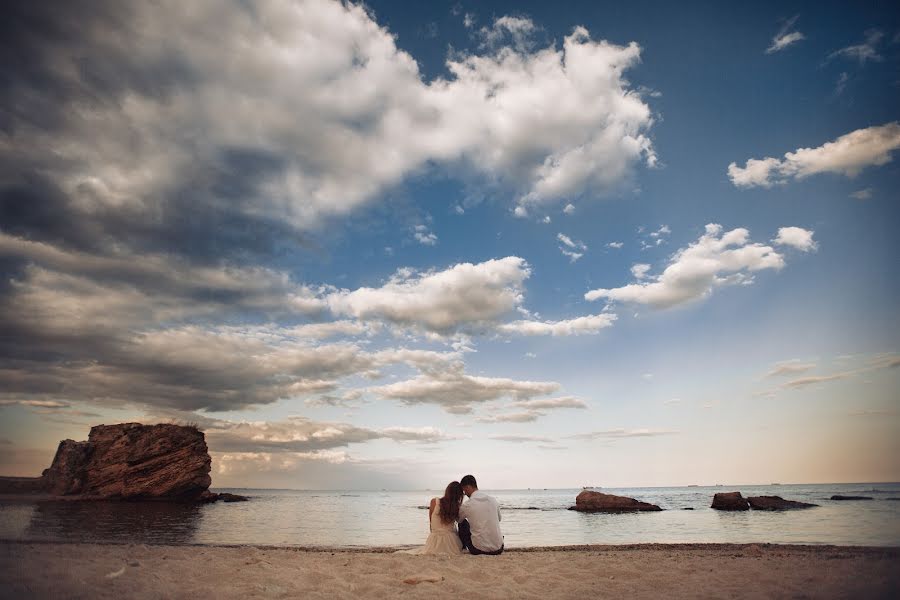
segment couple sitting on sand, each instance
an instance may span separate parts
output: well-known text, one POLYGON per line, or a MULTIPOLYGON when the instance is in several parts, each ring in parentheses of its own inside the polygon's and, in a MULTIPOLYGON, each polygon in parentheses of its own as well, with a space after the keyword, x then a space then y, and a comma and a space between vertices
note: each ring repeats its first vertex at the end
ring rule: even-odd
POLYGON ((498 555, 503 552, 504 542, 499 523, 501 519, 499 505, 496 499, 478 490, 476 479, 471 475, 465 475, 460 482, 453 481, 447 487, 442 498, 432 498, 429 509, 430 532, 424 547, 416 550, 415 554, 459 554, 466 550, 475 555, 498 555), (463 495, 469 499, 463 504, 463 495))

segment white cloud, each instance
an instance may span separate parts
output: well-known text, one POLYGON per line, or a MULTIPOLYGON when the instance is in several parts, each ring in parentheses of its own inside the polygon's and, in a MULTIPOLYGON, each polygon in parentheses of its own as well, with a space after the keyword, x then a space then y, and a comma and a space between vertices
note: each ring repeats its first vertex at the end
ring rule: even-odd
POLYGON ((574 241, 568 236, 562 233, 558 233, 557 238, 559 241, 570 248, 581 250, 587 250, 587 246, 583 242, 579 241, 574 241))
POLYGON ((573 214, 575 211, 575 206, 570 203, 565 206, 563 210, 564 214, 569 215, 573 214))
POLYGON ((432 232, 430 232, 427 226, 422 224, 414 226, 413 233, 414 237, 420 244, 425 245, 433 246, 437 244, 438 240, 437 236, 432 232))
POLYGON ((743 169, 733 162, 728 166, 728 175, 735 186, 745 188, 757 186, 768 187, 786 182, 790 179, 801 179, 814 174, 832 172, 855 178, 865 167, 885 165, 891 161, 891 155, 900 145, 900 123, 893 122, 854 131, 816 148, 800 148, 793 152, 787 152, 782 160, 769 157, 762 159, 749 159, 743 169))
POLYGON ((851 197, 858 200, 867 200, 871 198, 874 192, 873 188, 869 187, 857 191, 850 194, 850 198, 851 197))
POLYGON ((497 319, 518 307, 523 299, 523 283, 530 275, 530 268, 522 258, 506 257, 476 264, 461 263, 442 271, 417 272, 411 269, 402 269, 396 272, 386 284, 378 288, 360 288, 354 291, 342 290, 329 294, 325 299, 334 314, 351 316, 358 319, 382 319, 397 325, 419 327, 428 331, 445 334, 461 328, 492 326, 497 319))
POLYGON ((884 36, 882 31, 875 29, 871 29, 865 32, 865 39, 862 43, 843 48, 829 54, 828 59, 839 58, 844 58, 858 61, 860 65, 864 65, 868 61, 882 62, 883 58, 878 52, 876 47, 884 36))
POLYGON ((532 21, 526 17, 503 16, 496 19, 490 28, 482 27, 479 32, 482 38, 482 44, 486 47, 494 49, 503 46, 506 42, 511 42, 512 47, 519 51, 528 51, 533 45, 531 35, 538 29, 532 21))
POLYGON ((520 381, 504 378, 493 378, 467 375, 459 369, 448 369, 426 373, 413 379, 368 389, 373 393, 386 400, 395 400, 407 405, 434 404, 453 414, 465 414, 472 411, 473 405, 505 398, 511 398, 515 400, 525 400, 557 391, 561 385, 555 382, 520 381))
POLYGON ((569 436, 570 438, 575 439, 593 440, 600 439, 612 439, 635 438, 665 436, 680 433, 676 431, 640 428, 642 429, 614 429, 590 432, 569 436))
POLYGON ((565 408, 587 409, 587 404, 582 400, 574 396, 563 396, 554 398, 524 400, 511 403, 511 406, 532 410, 549 410, 565 408))
POLYGON ((533 442, 546 443, 552 443, 556 441, 551 438, 543 436, 519 435, 490 435, 489 439, 514 443, 529 443, 533 442))
POLYGON ((805 35, 800 32, 791 32, 786 34, 773 38, 772 45, 767 49, 766 53, 771 53, 779 51, 794 43, 805 39, 805 35))
POLYGON ((798 227, 783 227, 778 229, 777 237, 772 241, 777 245, 785 245, 793 247, 804 252, 808 252, 817 249, 818 245, 813 239, 814 231, 805 229, 798 227))
POLYGON ((644 279, 651 268, 651 265, 647 264, 640 263, 634 264, 631 268, 631 273, 634 278, 639 280, 644 279))
POLYGON ((611 313, 596 314, 567 320, 551 321, 521 320, 502 324, 496 327, 500 333, 516 334, 529 336, 542 335, 561 336, 595 334, 605 328, 612 326, 617 317, 611 313))
MULTIPOLYGON (((665 239, 671 232, 670 228, 666 225, 662 225, 656 230, 646 234, 645 239, 641 240, 641 249, 644 250, 656 247, 662 245, 666 241, 665 239)), ((639 230, 639 233, 643 233, 645 230, 642 226, 639 230)))
POLYGON ((519 423, 534 422, 544 414, 537 411, 523 411, 521 412, 505 413, 478 417, 474 420, 481 423, 519 423))
POLYGON ((816 367, 816 363, 803 362, 795 359, 793 360, 785 361, 774 364, 766 375, 768 377, 788 376, 809 371, 816 367))
MULTIPOLYGON (((653 120, 650 109, 632 89, 624 74, 640 62, 641 47, 592 40, 588 31, 579 26, 557 46, 536 48, 529 36, 536 26, 526 19, 501 15, 487 31, 491 47, 477 54, 455 52, 445 63, 450 75, 426 82, 414 57, 396 46, 395 36, 378 24, 363 5, 325 0, 248 1, 242 10, 223 10, 219 2, 196 0, 187 11, 183 3, 130 4, 115 15, 123 22, 101 22, 91 30, 129 32, 123 36, 86 35, 78 53, 48 51, 55 87, 82 91, 77 101, 91 97, 90 109, 61 102, 58 129, 45 129, 34 119, 15 119, 3 156, 15 149, 17 160, 50 177, 84 215, 125 206, 150 217, 165 211, 172 192, 189 188, 198 201, 218 203, 228 200, 237 212, 271 217, 302 230, 317 228, 324 219, 346 215, 373 201, 427 165, 456 168, 506 189, 520 206, 555 203, 579 195, 591 196, 620 186, 639 162, 654 163, 655 155, 649 133, 653 120), (240 201, 222 198, 218 173, 241 174, 240 201), (101 77, 79 67, 78 61, 103 61, 110 75, 101 77)), ((38 92, 24 84, 21 97, 38 92)))
POLYGON ((338 336, 362 336, 371 335, 377 332, 379 328, 378 323, 364 323, 356 321, 344 320, 339 321, 316 323, 300 325, 284 329, 284 333, 293 337, 300 339, 313 339, 315 340, 338 336))
POLYGON ((724 233, 719 224, 708 224, 704 235, 696 242, 676 252, 662 274, 618 288, 593 290, 585 293, 585 299, 591 301, 602 299, 643 304, 659 309, 671 307, 706 297, 718 287, 752 282, 752 273, 766 269, 781 269, 784 265, 783 257, 771 247, 750 242, 747 229, 735 229, 724 233))
POLYGON ((842 94, 846 88, 847 83, 849 80, 849 75, 845 72, 841 72, 839 75, 835 85, 834 93, 836 96, 842 94))
POLYGON ((560 251, 566 256, 570 258, 573 263, 583 256, 585 251, 589 248, 581 241, 573 240, 568 236, 559 232, 556 239, 564 245, 559 247, 560 251))
POLYGON ((797 15, 787 20, 782 26, 773 38, 770 46, 766 51, 767 55, 782 50, 790 45, 805 39, 805 35, 798 31, 790 31, 800 16, 797 15))
POLYGON ((624 243, 619 241, 614 241, 606 244, 607 247, 614 249, 621 249, 624 245, 624 243))
POLYGON ((391 427, 380 429, 361 427, 345 423, 319 422, 303 417, 291 417, 283 421, 236 422, 209 418, 202 424, 211 452, 246 453, 320 452, 353 444, 358 444, 380 439, 387 439, 399 442, 432 443, 456 439, 433 427, 410 428, 406 427, 391 427))
POLYGON ((584 255, 583 253, 571 251, 561 247, 559 249, 563 255, 568 257, 572 263, 576 262, 579 259, 584 255))

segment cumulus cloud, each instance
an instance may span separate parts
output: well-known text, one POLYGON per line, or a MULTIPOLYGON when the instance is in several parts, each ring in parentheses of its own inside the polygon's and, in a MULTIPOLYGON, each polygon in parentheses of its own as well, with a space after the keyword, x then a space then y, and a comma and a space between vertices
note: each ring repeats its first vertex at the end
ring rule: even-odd
POLYGON ((472 412, 474 405, 506 398, 517 400, 525 400, 555 392, 560 388, 560 384, 555 382, 521 381, 505 378, 480 377, 466 374, 460 369, 446 369, 422 374, 415 378, 386 385, 369 388, 370 392, 385 400, 394 400, 406 405, 435 404, 452 414, 466 414, 472 412))
POLYGON ((479 32, 484 46, 495 49, 508 43, 514 48, 520 51, 528 51, 533 45, 532 34, 538 29, 532 20, 525 17, 509 16, 503 16, 496 19, 490 28, 482 27, 479 32))
POLYGON ((864 65, 868 61, 878 62, 884 59, 878 52, 877 47, 884 36, 883 32, 877 29, 871 29, 865 32, 865 40, 859 44, 848 46, 840 49, 829 54, 828 59, 841 58, 858 61, 859 65, 864 65))
POLYGON ((817 249, 818 245, 813 239, 814 231, 805 229, 798 227, 783 227, 778 229, 777 237, 772 241, 777 245, 785 245, 793 247, 804 252, 808 252, 817 249))
POLYGON ((567 320, 553 321, 521 320, 502 324, 497 326, 497 332, 530 336, 542 335, 561 336, 595 334, 608 327, 612 326, 618 316, 612 313, 603 313, 596 315, 590 315, 567 320))
POLYGON ((795 43, 805 39, 805 35, 798 31, 791 31, 800 15, 795 15, 785 22, 773 38, 771 45, 767 48, 766 53, 769 54, 780 51, 795 43))
POLYGON ((854 192, 850 194, 850 197, 859 200, 867 200, 871 198, 873 194, 874 190, 871 188, 865 188, 854 192))
POLYGON ((647 264, 639 263, 632 265, 631 270, 632 276, 636 279, 640 280, 645 278, 650 270, 652 265, 647 264))
POLYGON ((575 206, 570 203, 565 206, 563 210, 564 214, 569 215, 574 214, 575 210, 575 206))
POLYGON ((668 308, 708 297, 717 287, 753 283, 753 273, 768 269, 780 270, 784 265, 784 257, 769 246, 750 242, 748 230, 740 228, 725 232, 719 224, 708 224, 704 234, 694 243, 676 252, 663 272, 656 276, 648 275, 646 271, 642 271, 642 280, 619 288, 591 290, 585 294, 585 299, 591 301, 603 299, 647 305, 657 309, 668 308))
POLYGON ((414 428, 394 427, 375 429, 360 427, 344 423, 319 422, 303 417, 291 417, 284 421, 236 422, 221 420, 214 420, 206 424, 204 429, 211 451, 232 453, 281 452, 317 452, 380 439, 388 439, 400 442, 410 442, 431 443, 454 439, 433 427, 414 428))
MULTIPOLYGON (((525 18, 502 16, 488 30, 490 44, 480 53, 453 53, 446 63, 449 76, 425 82, 416 62, 363 6, 326 0, 236 2, 225 8, 213 0, 192 1, 190 9, 173 0, 152 5, 98 1, 89 6, 18 5, 6 13, 3 50, 11 67, 3 91, 3 105, 19 107, 10 116, 8 143, 0 147, 4 163, 10 166, 2 181, 21 202, 52 196, 60 211, 39 215, 58 224, 76 218, 116 241, 151 240, 168 229, 187 249, 197 222, 220 221, 223 232, 250 241, 261 230, 314 230, 326 219, 354 213, 429 164, 461 171, 501 187, 520 205, 555 203, 580 194, 589 197, 620 185, 638 163, 656 161, 649 133, 653 120, 649 107, 631 89, 623 74, 639 63, 641 47, 594 40, 579 26, 557 47, 536 48, 528 36, 536 27, 525 18), (179 224, 183 211, 197 217, 179 224)), ((16 224, 37 229, 19 214, 16 224)))
POLYGON ((326 299, 332 312, 364 320, 381 319, 400 326, 419 327, 428 331, 443 334, 460 329, 492 326, 497 320, 520 305, 523 299, 523 282, 532 274, 529 265, 520 257, 506 257, 476 264, 461 263, 442 271, 417 272, 411 269, 401 269, 392 276, 389 281, 379 288, 360 288, 352 291, 342 290, 329 294, 326 299))
POLYGON ((614 241, 606 244, 607 247, 613 249, 621 249, 624 245, 624 243, 619 241, 614 241))
POLYGON ((743 168, 733 162, 728 165, 728 175, 734 185, 741 188, 759 187, 770 187, 774 184, 782 184, 792 179, 801 179, 819 173, 835 173, 853 177, 869 166, 881 166, 892 161, 892 154, 900 145, 900 123, 892 122, 879 126, 874 126, 854 131, 816 148, 800 148, 793 152, 787 152, 781 160, 769 157, 762 159, 749 159, 743 168))

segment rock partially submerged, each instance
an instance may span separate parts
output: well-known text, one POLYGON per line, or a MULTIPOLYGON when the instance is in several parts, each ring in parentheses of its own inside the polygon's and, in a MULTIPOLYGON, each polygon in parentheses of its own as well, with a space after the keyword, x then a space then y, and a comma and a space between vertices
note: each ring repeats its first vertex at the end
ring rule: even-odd
POLYGON ((746 498, 739 492, 717 493, 714 496, 711 508, 718 510, 729 511, 744 511, 749 510, 750 506, 746 498))
POLYGON ((170 424, 145 425, 134 422, 114 425, 100 425, 92 428, 87 442, 62 441, 51 466, 43 475, 49 493, 64 496, 76 495, 87 498, 136 500, 141 499, 164 499, 188 501, 197 501, 210 485, 211 458, 208 453, 204 434, 195 427, 170 424))
POLYGON ((211 460, 203 433, 197 427, 168 424, 145 425, 137 422, 92 427, 87 441, 62 440, 51 465, 39 478, 0 478, 0 490, 12 493, 44 493, 61 499, 108 500, 164 500, 194 502, 212 502, 218 500, 228 502, 243 501, 245 497, 227 493, 217 494, 209 492, 211 460))
POLYGON ((642 502, 632 498, 597 492, 588 490, 583 490, 576 498, 576 505, 569 509, 584 512, 612 512, 657 511, 663 510, 660 507, 649 503, 642 502))
POLYGON ((809 508, 819 506, 815 504, 789 500, 786 500, 778 496, 759 496, 755 497, 748 497, 747 501, 750 507, 754 510, 785 510, 809 508))
POLYGON ((860 500, 873 500, 873 497, 863 496, 841 495, 834 495, 829 499, 837 501, 860 500))

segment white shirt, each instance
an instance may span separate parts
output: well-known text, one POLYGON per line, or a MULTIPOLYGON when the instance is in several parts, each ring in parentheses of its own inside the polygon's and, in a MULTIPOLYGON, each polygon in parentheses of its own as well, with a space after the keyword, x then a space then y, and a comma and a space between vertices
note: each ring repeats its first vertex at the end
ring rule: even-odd
POLYGON ((471 528, 472 543, 477 549, 487 552, 499 550, 504 544, 500 528, 501 517, 498 503, 496 499, 480 491, 476 491, 460 506, 459 517, 460 521, 467 519, 471 528))

